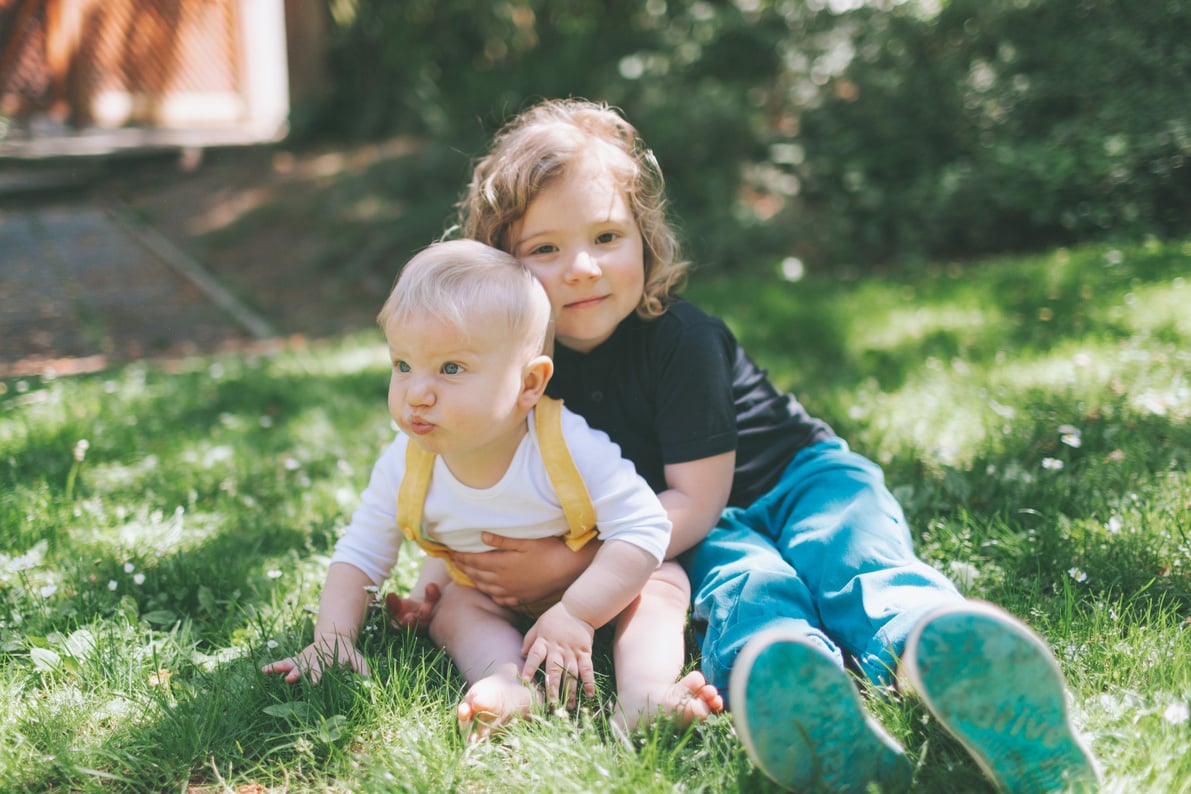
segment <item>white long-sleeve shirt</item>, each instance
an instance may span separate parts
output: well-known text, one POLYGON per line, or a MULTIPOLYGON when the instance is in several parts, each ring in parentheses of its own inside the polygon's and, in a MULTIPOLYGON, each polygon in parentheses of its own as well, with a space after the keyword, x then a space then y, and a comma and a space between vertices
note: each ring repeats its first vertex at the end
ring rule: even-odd
MULTIPOLYGON (((542 459, 532 413, 528 420, 529 433, 523 438, 505 475, 492 488, 469 488, 454 477, 440 457, 436 459, 423 510, 423 530, 429 539, 460 551, 491 550, 479 538, 484 531, 515 538, 538 538, 564 535, 569 527, 542 459)), ((603 540, 623 540, 644 549, 662 563, 668 546, 672 526, 657 496, 606 434, 590 427, 582 417, 563 408, 562 429, 568 448, 593 501, 599 537, 603 540)), ((331 562, 346 562, 362 570, 378 586, 386 579, 395 564, 403 536, 396 522, 397 496, 404 473, 407 436, 399 434, 377 460, 358 507, 335 548, 331 562)))

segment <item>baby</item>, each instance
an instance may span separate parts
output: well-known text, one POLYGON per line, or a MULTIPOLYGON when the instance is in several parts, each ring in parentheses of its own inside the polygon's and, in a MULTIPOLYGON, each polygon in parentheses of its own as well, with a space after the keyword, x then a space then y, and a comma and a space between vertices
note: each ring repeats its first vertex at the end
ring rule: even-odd
POLYGON ((565 684, 576 680, 588 696, 595 695, 592 642, 595 629, 615 620, 613 651, 617 682, 616 725, 629 730, 648 724, 661 712, 681 727, 723 709, 723 699, 698 671, 681 676, 689 583, 678 564, 664 562, 672 526, 658 498, 606 435, 543 394, 553 372, 551 303, 541 285, 514 257, 478 242, 459 240, 431 245, 408 262, 378 317, 392 354, 389 409, 401 433, 381 454, 351 522, 334 550, 312 642, 299 655, 265 665, 262 672, 281 674, 294 683, 306 672, 316 683, 327 664, 341 663, 366 674, 367 664, 354 644, 372 591, 390 575, 403 537, 415 540, 429 552, 409 598, 397 599, 393 610, 401 622, 427 626, 431 638, 446 649, 470 685, 457 713, 461 725, 481 735, 529 711, 540 695, 533 679, 541 667, 548 701, 574 703, 575 692, 565 684), (601 545, 585 571, 557 597, 516 610, 497 605, 448 560, 448 550, 482 551, 481 532, 524 538, 564 536, 574 549, 597 537, 601 545))

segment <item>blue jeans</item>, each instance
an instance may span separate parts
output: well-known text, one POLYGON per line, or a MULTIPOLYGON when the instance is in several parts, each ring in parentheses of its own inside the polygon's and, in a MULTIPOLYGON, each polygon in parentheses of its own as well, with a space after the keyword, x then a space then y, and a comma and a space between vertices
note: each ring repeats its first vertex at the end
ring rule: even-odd
POLYGON ((704 676, 726 695, 732 665, 746 641, 764 629, 783 627, 820 645, 843 667, 846 658, 874 683, 888 683, 912 626, 932 609, 964 599, 947 577, 916 557, 902 509, 886 487, 880 467, 850 450, 842 439, 832 439, 802 450, 789 464, 777 486, 747 508, 729 507, 704 541, 680 557, 692 583, 693 620, 701 638, 704 676))

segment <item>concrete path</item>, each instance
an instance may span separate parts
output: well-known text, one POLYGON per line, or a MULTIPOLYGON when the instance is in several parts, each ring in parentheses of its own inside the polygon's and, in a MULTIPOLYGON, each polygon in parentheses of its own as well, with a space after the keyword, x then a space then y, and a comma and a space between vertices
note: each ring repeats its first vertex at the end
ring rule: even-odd
POLYGON ((146 357, 172 357, 239 347, 273 336, 268 324, 228 293, 199 264, 148 227, 139 226, 121 209, 87 196, 23 207, 10 201, 0 209, 0 377, 92 371, 146 357))

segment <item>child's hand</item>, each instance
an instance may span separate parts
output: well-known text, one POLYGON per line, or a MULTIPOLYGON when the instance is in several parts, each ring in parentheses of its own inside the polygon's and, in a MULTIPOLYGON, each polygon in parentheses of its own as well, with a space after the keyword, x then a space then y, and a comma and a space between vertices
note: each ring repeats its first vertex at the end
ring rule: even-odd
POLYGON ((514 609, 552 597, 556 598, 572 584, 589 566, 602 543, 594 541, 573 552, 560 538, 517 539, 486 532, 481 536, 484 543, 495 548, 486 552, 451 552, 451 561, 471 579, 477 588, 499 605, 514 609))
POLYGON ((289 683, 296 683, 304 673, 308 675, 312 684, 317 684, 321 679, 323 671, 337 663, 342 664, 363 675, 369 675, 367 663, 356 648, 352 637, 340 635, 331 635, 319 639, 309 645, 298 655, 264 665, 261 670, 264 674, 284 674, 284 680, 289 683))
MULTIPOLYGON (((546 693, 551 704, 558 703, 564 677, 569 682, 580 681, 586 695, 594 697, 596 691, 592 658, 593 626, 569 613, 563 603, 559 602, 542 615, 525 636, 522 651, 526 658, 522 673, 523 678, 532 679, 540 666, 545 667, 546 693)), ((573 685, 566 689, 568 709, 575 706, 577 690, 573 685)))
POLYGON ((431 583, 426 586, 423 599, 412 598, 403 598, 393 593, 386 594, 385 605, 390 617, 390 624, 396 628, 410 627, 422 632, 428 629, 434 608, 441 597, 441 589, 437 584, 431 583))

